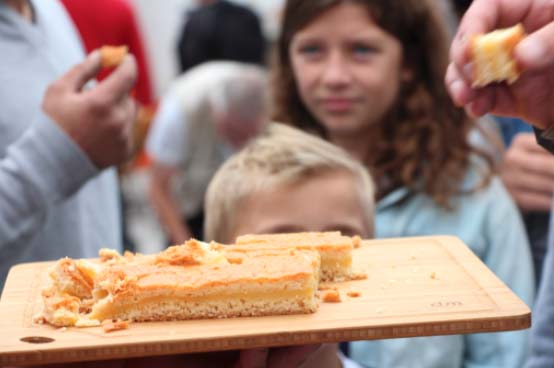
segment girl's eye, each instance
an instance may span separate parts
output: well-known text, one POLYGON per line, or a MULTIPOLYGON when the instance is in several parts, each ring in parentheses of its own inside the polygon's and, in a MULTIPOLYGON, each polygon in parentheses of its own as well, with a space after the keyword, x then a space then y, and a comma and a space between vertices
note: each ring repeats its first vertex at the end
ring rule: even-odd
POLYGON ((355 56, 360 57, 367 57, 375 53, 377 50, 376 48, 365 44, 356 44, 352 45, 352 51, 355 56))
POLYGON ((314 57, 320 55, 322 52, 322 47, 318 45, 306 45, 299 48, 299 53, 306 56, 310 57, 314 57))

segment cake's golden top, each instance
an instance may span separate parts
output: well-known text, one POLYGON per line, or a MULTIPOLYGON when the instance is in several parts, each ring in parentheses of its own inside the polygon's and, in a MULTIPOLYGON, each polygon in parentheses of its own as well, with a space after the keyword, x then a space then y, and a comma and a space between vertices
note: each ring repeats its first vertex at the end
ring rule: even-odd
POLYGON ((97 282, 101 289, 114 296, 149 290, 153 291, 160 288, 173 288, 180 291, 206 289, 215 286, 224 286, 242 281, 262 284, 276 280, 293 280, 305 278, 306 274, 313 274, 315 269, 318 269, 320 260, 317 251, 291 251, 275 252, 269 255, 243 256, 241 262, 214 264, 193 265, 188 267, 165 265, 161 267, 157 265, 115 265, 99 275, 97 282))
POLYGON ((204 264, 221 263, 227 263, 222 253, 223 246, 213 242, 209 244, 192 239, 181 245, 172 246, 165 250, 155 257, 155 264, 160 265, 188 266, 204 264))
POLYGON ((235 245, 230 245, 231 249, 242 250, 249 250, 249 246, 266 247, 283 247, 306 248, 317 248, 318 250, 343 249, 352 249, 355 245, 352 237, 344 236, 339 232, 304 232, 302 233, 264 234, 260 235, 253 234, 245 235, 238 237, 235 245))

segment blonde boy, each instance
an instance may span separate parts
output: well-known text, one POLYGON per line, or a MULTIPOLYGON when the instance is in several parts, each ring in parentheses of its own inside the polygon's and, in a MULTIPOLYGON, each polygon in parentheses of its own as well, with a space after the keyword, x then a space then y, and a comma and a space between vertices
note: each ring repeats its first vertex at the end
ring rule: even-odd
MULTIPOLYGON (((361 165, 349 157, 347 153, 329 143, 290 127, 279 124, 270 124, 261 135, 232 157, 221 167, 213 178, 207 190, 205 239, 231 244, 238 235, 249 233, 269 233, 276 232, 341 230, 345 234, 369 238, 373 236, 374 187, 369 175, 361 165)), ((204 367, 221 366, 248 367, 256 366, 322 368, 341 367, 336 344, 328 344, 321 346, 299 346, 287 348, 244 350, 240 352, 225 352, 149 358, 128 361, 127 365, 144 367, 149 366, 167 367, 186 366, 204 367)), ((114 367, 124 366, 114 361, 114 367)))
POLYGON ((316 137, 287 126, 277 123, 269 125, 260 136, 228 160, 217 172, 208 187, 205 209, 206 214, 205 239, 231 244, 237 236, 249 233, 263 233, 340 230, 347 235, 359 235, 363 238, 373 237, 374 207, 374 187, 371 179, 365 168, 341 149, 316 137))
MULTIPOLYGON (((347 235, 359 235, 363 238, 371 238, 374 232, 374 187, 371 179, 365 168, 341 149, 316 137, 281 124, 271 124, 261 135, 232 157, 217 171, 208 188, 205 209, 205 239, 226 243, 233 243, 238 235, 251 234, 314 231, 333 231, 338 230, 347 235)), ((310 351, 309 347, 295 347, 288 351, 281 349, 266 351, 257 350, 241 353, 241 360, 258 361, 260 354, 266 354, 268 360, 275 360, 280 354, 307 359, 301 367, 341 367, 336 344, 327 344, 310 354, 302 351, 310 351)))

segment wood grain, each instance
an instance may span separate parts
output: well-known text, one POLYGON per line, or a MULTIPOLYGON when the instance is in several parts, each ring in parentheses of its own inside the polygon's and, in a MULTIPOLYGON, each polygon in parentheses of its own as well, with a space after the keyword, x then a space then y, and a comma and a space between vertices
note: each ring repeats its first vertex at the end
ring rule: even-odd
POLYGON ((354 254, 354 269, 368 274, 368 279, 335 284, 341 293, 342 303, 322 303, 315 314, 299 315, 131 324, 128 330, 104 333, 101 328, 80 328, 57 329, 50 326, 33 324, 33 316, 41 310, 40 289, 48 283, 47 269, 52 262, 17 265, 10 272, 0 302, 0 364, 23 365, 99 360, 196 352, 328 342, 503 331, 529 328, 531 316, 529 308, 516 296, 456 237, 422 237, 366 241, 354 254), (28 343, 20 340, 27 337, 44 337, 53 341, 45 343, 28 343), (348 291, 361 292, 360 297, 348 297, 348 291))

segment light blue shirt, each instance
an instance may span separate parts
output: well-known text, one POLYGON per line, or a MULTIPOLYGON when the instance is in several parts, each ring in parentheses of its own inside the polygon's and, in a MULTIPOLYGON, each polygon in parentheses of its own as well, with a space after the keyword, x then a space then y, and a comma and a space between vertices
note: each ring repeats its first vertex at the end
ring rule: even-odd
MULTIPOLYGON (((487 187, 473 194, 456 197, 453 203, 455 210, 449 211, 436 205, 427 195, 419 194, 409 196, 407 189, 399 189, 389 194, 378 203, 376 220, 377 238, 433 235, 453 235, 461 238, 488 267, 527 304, 531 305, 534 295, 533 266, 528 242, 519 212, 499 179, 495 177, 487 187)), ((477 367, 503 368, 521 367, 527 356, 529 330, 515 332, 444 336, 353 342, 350 346, 351 358, 369 367, 401 367, 444 368, 477 367)), ((466 182, 467 186, 475 179, 468 175, 466 182)))

